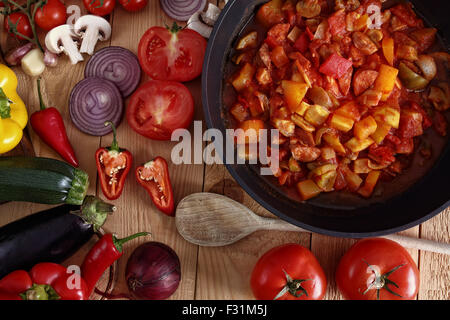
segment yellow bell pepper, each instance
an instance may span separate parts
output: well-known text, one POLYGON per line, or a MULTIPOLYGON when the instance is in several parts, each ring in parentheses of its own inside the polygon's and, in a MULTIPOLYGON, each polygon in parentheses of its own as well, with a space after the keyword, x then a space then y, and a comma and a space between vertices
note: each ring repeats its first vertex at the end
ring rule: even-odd
POLYGON ((27 110, 23 101, 18 95, 16 91, 18 83, 17 77, 12 70, 5 65, 0 64, 0 154, 5 153, 15 148, 21 140, 23 135, 23 130, 27 124, 28 118, 27 110))

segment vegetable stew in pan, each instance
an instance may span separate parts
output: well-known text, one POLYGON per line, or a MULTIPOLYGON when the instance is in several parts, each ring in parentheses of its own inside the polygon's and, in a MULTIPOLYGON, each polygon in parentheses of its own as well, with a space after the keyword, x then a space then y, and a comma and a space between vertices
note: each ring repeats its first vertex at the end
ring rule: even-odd
POLYGON ((427 27, 409 3, 396 4, 386 10, 378 0, 323 1, 319 0, 271 0, 259 8, 253 22, 245 27, 237 41, 231 59, 226 68, 224 96, 229 126, 242 129, 277 128, 280 133, 279 171, 274 172, 275 181, 288 194, 304 201, 325 193, 332 193, 334 203, 370 201, 400 193, 409 187, 431 168, 446 144, 450 92, 448 78, 450 55, 439 45, 436 29, 427 27))

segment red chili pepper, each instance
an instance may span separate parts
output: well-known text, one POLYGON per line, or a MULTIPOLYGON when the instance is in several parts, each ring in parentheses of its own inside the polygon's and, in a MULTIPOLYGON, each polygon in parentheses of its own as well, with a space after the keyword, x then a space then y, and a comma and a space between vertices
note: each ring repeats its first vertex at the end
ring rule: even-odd
POLYGON ((99 148, 95 154, 97 169, 100 180, 100 184, 104 195, 110 200, 114 200, 120 197, 121 193, 122 193, 126 177, 132 165, 132 154, 128 151, 119 147, 116 137, 116 128, 112 122, 106 122, 105 125, 111 125, 113 130, 113 141, 111 146, 106 148, 99 148))
POLYGON ((90 296, 98 281, 107 268, 110 266, 123 255, 123 244, 138 237, 150 234, 146 232, 141 232, 122 239, 117 239, 113 234, 106 234, 99 240, 97 242, 88 253, 85 258, 81 267, 82 272, 82 276, 86 283, 88 289, 87 291, 90 296))
POLYGON ((87 294, 87 286, 84 280, 80 277, 71 273, 63 266, 53 263, 41 263, 34 266, 29 273, 20 269, 11 273, 0 280, 0 300, 85 300, 89 297, 87 294))
POLYGON ((155 205, 159 210, 167 215, 172 216, 174 215, 174 200, 172 187, 171 185, 168 167, 166 160, 161 157, 158 157, 144 165, 137 168, 135 172, 137 181, 145 188, 155 205))
POLYGON ((344 58, 335 52, 330 55, 320 67, 319 71, 324 74, 336 79, 342 78, 346 74, 348 70, 353 64, 351 61, 344 58))
POLYGON ((40 79, 37 80, 38 86, 38 91, 40 103, 40 111, 35 112, 31 115, 30 120, 31 125, 36 133, 42 140, 59 154, 62 158, 75 167, 79 167, 79 164, 69 140, 67 136, 65 125, 61 115, 57 109, 53 107, 47 108, 43 102, 40 87, 40 79))

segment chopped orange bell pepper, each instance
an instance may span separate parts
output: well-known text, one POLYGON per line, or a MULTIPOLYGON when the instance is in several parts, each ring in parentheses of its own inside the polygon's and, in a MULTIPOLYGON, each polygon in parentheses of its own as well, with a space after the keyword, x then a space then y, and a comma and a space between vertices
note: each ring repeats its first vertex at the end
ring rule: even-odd
POLYGON ((382 41, 382 47, 384 55, 388 63, 392 66, 394 65, 394 39, 389 37, 385 37, 382 41))
POLYGON ((381 64, 378 77, 375 81, 374 90, 381 91, 383 95, 382 96, 381 101, 386 101, 394 88, 397 77, 399 70, 390 66, 383 64, 381 64))
POLYGON ((301 114, 300 110, 302 101, 306 94, 308 90, 307 84, 288 80, 282 80, 281 84, 288 107, 291 112, 297 112, 301 114))

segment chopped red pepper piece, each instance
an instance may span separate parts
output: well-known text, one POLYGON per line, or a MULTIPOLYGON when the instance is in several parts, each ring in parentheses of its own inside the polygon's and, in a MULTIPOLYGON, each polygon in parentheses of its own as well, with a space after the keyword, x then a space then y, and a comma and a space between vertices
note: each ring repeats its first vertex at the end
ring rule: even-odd
POLYGON ((340 35, 346 32, 346 14, 344 9, 341 10, 337 11, 331 15, 328 19, 329 29, 331 34, 334 35, 340 35))
POLYGON ((119 148, 116 137, 116 128, 112 122, 108 122, 104 125, 111 125, 113 129, 113 141, 111 146, 106 148, 99 148, 95 155, 98 174, 99 176, 101 188, 105 196, 110 200, 114 200, 120 197, 121 193, 122 193, 126 177, 132 165, 132 156, 130 152, 124 149, 119 148))
POLYGON ((334 52, 334 53, 330 55, 320 67, 319 70, 320 72, 333 78, 338 79, 344 76, 347 72, 350 67, 352 67, 353 63, 334 52))
POLYGON ((166 160, 161 157, 158 157, 144 165, 137 168, 135 173, 137 181, 145 188, 157 208, 167 215, 172 216, 174 215, 174 200, 172 187, 171 185, 168 167, 166 160))
POLYGON ((294 48, 301 52, 301 53, 305 53, 308 49, 309 48, 310 40, 308 34, 305 32, 303 32, 299 37, 294 44, 294 48))

